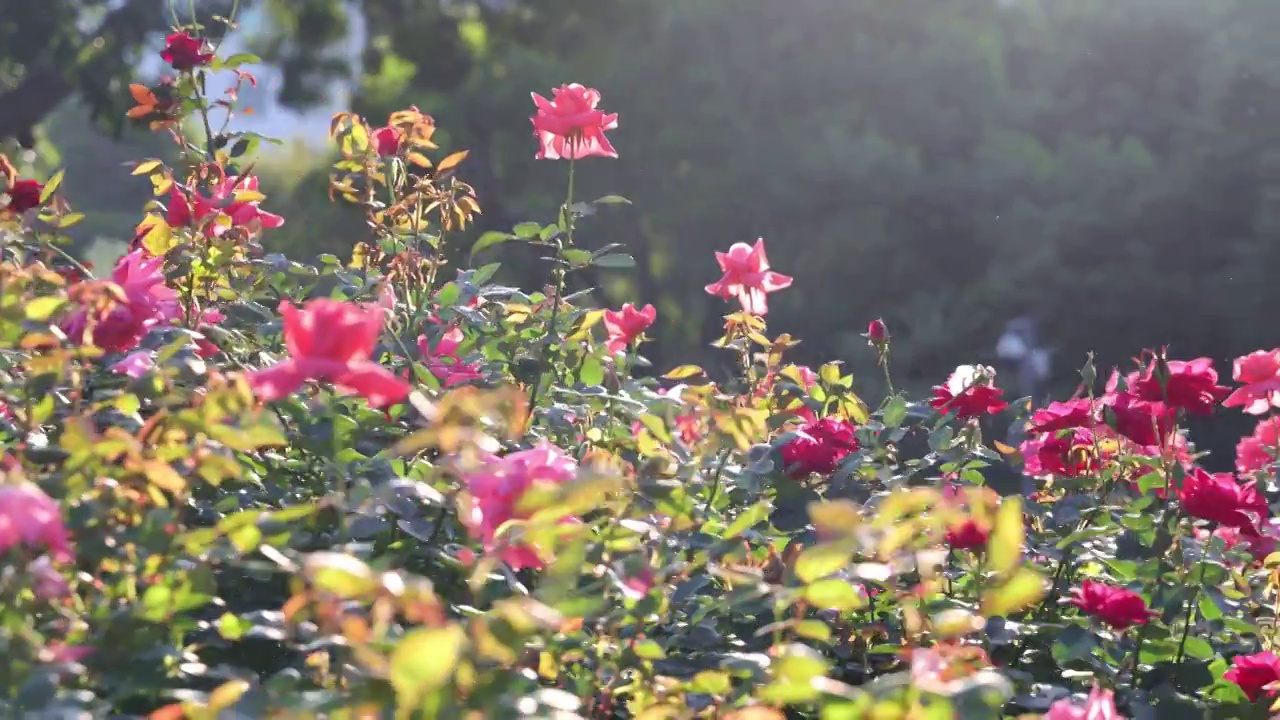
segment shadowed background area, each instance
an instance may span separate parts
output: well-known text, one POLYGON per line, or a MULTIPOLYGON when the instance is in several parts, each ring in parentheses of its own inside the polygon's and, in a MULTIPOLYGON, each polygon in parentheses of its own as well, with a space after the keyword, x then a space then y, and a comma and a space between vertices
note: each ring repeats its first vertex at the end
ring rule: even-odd
MULTIPOLYGON (((611 136, 622 158, 581 164, 582 200, 617 192, 636 203, 589 218, 580 237, 589 248, 624 242, 639 266, 578 279, 600 287, 599 302, 653 301, 660 315, 648 353, 658 365, 722 360, 707 346, 728 307, 702 290, 717 277, 713 251, 764 236, 775 268, 795 277, 794 287, 771 297, 770 331, 803 338, 796 360, 845 359, 868 387, 880 382, 861 334, 874 316, 883 316, 893 332, 895 375, 917 394, 962 362, 997 362, 996 344, 1010 319, 1028 317, 1052 359, 1043 389, 1060 397, 1073 391, 1086 350, 1097 350, 1099 368, 1123 362, 1146 346, 1169 344, 1172 357, 1211 356, 1226 375, 1231 357, 1278 343, 1271 310, 1280 307, 1280 288, 1271 276, 1280 265, 1280 6, 1273 0, 696 0, 244 0, 179 4, 177 18, 235 12, 242 26, 226 40, 262 56, 255 128, 286 140, 257 163, 269 209, 289 218, 266 242, 291 255, 348 254, 365 232, 358 210, 327 203, 326 121, 331 112, 349 107, 379 123, 391 111, 414 104, 437 118, 441 147, 472 150, 460 174, 476 185, 485 214, 472 236, 455 238, 457 260, 465 265, 474 233, 552 217, 563 188, 563 166, 534 160, 529 93, 572 81, 598 88, 621 125, 611 136)), ((83 252, 111 258, 115 241, 129 237, 150 190, 146 182, 117 183, 125 159, 166 153, 162 140, 123 124, 129 78, 153 81, 161 69, 147 52, 176 16, 161 0, 11 2, 0 16, 0 128, 8 153, 35 174, 67 166, 66 193, 89 217, 76 238, 83 252)), ((488 252, 516 282, 546 277, 534 253, 503 249, 488 252)), ((1225 454, 1250 423, 1236 417, 1194 430, 1200 442, 1225 454)))

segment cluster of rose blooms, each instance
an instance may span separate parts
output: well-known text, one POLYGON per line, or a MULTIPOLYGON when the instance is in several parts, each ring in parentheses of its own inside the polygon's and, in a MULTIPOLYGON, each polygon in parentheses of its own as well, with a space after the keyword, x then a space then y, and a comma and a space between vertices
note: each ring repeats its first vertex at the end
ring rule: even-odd
MULTIPOLYGON (((1260 558, 1274 550, 1279 532, 1253 479, 1241 484, 1229 473, 1211 474, 1193 463, 1176 425, 1179 412, 1208 415, 1218 403, 1260 416, 1280 406, 1280 349, 1239 357, 1234 368, 1236 391, 1219 385, 1211 360, 1168 361, 1160 357, 1124 379, 1113 376, 1103 395, 1053 403, 1033 414, 1021 450, 1028 475, 1041 478, 1087 476, 1121 454, 1153 458, 1149 472, 1175 462, 1183 466, 1185 479, 1173 490, 1184 514, 1216 524, 1212 533, 1230 545, 1244 544, 1260 558)), ((280 304, 287 357, 269 367, 248 373, 248 382, 262 402, 286 398, 310 382, 324 382, 382 408, 404 401, 411 388, 407 380, 374 361, 375 347, 395 294, 385 294, 378 305, 313 298, 299 307, 286 300, 280 304)), ((123 356, 112 368, 137 377, 153 368, 154 354, 138 348, 150 330, 183 321, 195 331, 223 319, 217 308, 193 309, 189 319, 163 275, 163 259, 138 246, 118 261, 109 284, 87 279, 71 289, 80 306, 62 323, 68 337, 123 356)), ((564 483, 577 476, 577 462, 567 452, 545 441, 529 449, 491 458, 465 477, 470 501, 460 520, 485 550, 517 569, 543 566, 538 548, 498 537, 502 525, 521 518, 517 500, 536 483, 564 483)), ((66 582, 50 562, 71 560, 71 548, 58 504, 29 482, 0 487, 0 553, 17 549, 28 554, 30 575, 41 597, 54 598, 67 592, 66 582)), ((554 90, 551 100, 533 93, 538 159, 575 159, 618 156, 604 132, 617 128, 617 116, 598 110, 599 92, 573 83, 554 90)), ((163 219, 167 225, 212 237, 279 226, 284 219, 260 209, 256 177, 215 177, 208 195, 189 185, 173 185, 163 219)), ((788 476, 830 475, 859 447, 850 421, 799 411, 801 423, 780 451, 788 476)), ((768 312, 767 294, 789 287, 793 279, 771 270, 762 239, 753 244, 737 243, 716 258, 724 275, 705 290, 714 296, 738 301, 745 313, 762 316, 768 312)), ((968 421, 1006 408, 991 368, 961 365, 928 401, 938 412, 968 421)), ((1072 604, 1116 631, 1146 623, 1153 614, 1138 593, 1086 579, 1072 594, 1072 604)), ((449 326, 432 346, 425 334, 418 341, 423 363, 446 387, 484 378, 480 364, 460 355, 465 338, 459 327, 449 326)), ((654 307, 627 305, 604 314, 608 352, 621 353, 634 345, 657 319, 654 307)), ((1280 418, 1265 419, 1238 447, 1239 474, 1249 476, 1272 466, 1280 446, 1280 418)), ((1269 652, 1237 657, 1225 676, 1254 700, 1280 677, 1280 659, 1269 652)), ((169 37, 161 56, 181 73, 210 65, 213 56, 200 38, 177 32, 169 37)), ((1112 692, 1095 688, 1084 708, 1067 699, 1054 704, 1046 718, 1117 718, 1112 692)), ((957 551, 984 552, 991 529, 971 517, 950 528, 946 541, 957 551)), ((41 206, 42 185, 32 180, 10 178, 4 214, 20 215, 41 206)), ((381 157, 400 153, 403 137, 390 125, 373 132, 373 148, 381 157)), ((882 321, 872 321, 865 336, 885 361, 890 337, 882 321)), ((688 443, 697 435, 696 419, 686 415, 680 433, 688 443)), ((948 485, 947 502, 965 503, 965 495, 948 485)), ((798 374, 806 388, 814 384, 813 372, 801 367, 798 374)), ((200 353, 215 356, 219 349, 205 339, 200 353)), ((929 654, 921 654, 922 670, 914 675, 928 677, 929 654)))

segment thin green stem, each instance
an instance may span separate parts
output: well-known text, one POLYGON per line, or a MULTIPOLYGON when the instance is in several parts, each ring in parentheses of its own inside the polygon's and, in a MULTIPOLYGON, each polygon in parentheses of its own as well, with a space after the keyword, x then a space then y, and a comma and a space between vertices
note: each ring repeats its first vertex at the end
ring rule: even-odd
POLYGON ((1131 681, 1131 687, 1136 689, 1139 681, 1140 659, 1141 651, 1145 636, 1147 625, 1143 625, 1138 627, 1133 654, 1131 681))
MULTIPOLYGON (((555 282, 552 298, 552 308, 539 358, 539 370, 538 380, 531 394, 529 412, 536 411, 543 380, 546 376, 545 369, 551 364, 549 356, 552 342, 557 333, 557 324, 561 302, 566 282, 566 272, 563 264, 558 264, 553 274, 555 282)), ((563 262, 561 256, 565 247, 572 247, 575 222, 572 209, 574 193, 576 160, 570 159, 567 196, 562 211, 562 221, 566 230, 566 237, 563 243, 557 241, 557 261, 563 262)), ((552 384, 556 381, 557 373, 553 366, 548 384, 552 384)))
POLYGON ((1187 604, 1185 622, 1175 658, 1175 664, 1181 666, 1185 653, 1185 646, 1192 623, 1193 623, 1199 595, 1204 582, 1204 578, 1208 563, 1202 560, 1197 580, 1190 599, 1187 604))
POLYGON ((887 386, 888 396, 893 397, 896 393, 893 382, 891 378, 889 363, 889 353, 887 349, 881 355, 879 364, 881 365, 887 386))
POLYGON ((712 481, 711 489, 704 507, 704 514, 709 513, 717 494, 722 474, 730 454, 727 450, 721 453, 712 481))

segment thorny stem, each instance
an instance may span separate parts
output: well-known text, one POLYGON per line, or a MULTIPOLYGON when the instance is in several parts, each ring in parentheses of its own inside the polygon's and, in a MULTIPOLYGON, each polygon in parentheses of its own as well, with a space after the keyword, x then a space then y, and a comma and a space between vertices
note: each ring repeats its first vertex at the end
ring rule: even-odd
MULTIPOLYGON (((532 391, 529 408, 530 414, 536 410, 543 379, 545 375, 543 368, 547 367, 552 341, 557 329, 558 316, 566 280, 566 273, 563 265, 558 264, 553 274, 555 280, 552 298, 552 308, 539 358, 538 380, 532 391)), ((571 157, 568 176, 568 187, 566 200, 562 210, 564 223, 566 228, 566 238, 563 243, 557 242, 557 261, 566 245, 572 248, 575 223, 572 208, 574 193, 576 160, 571 157)), ((556 375, 554 368, 549 383, 554 383, 556 375)))

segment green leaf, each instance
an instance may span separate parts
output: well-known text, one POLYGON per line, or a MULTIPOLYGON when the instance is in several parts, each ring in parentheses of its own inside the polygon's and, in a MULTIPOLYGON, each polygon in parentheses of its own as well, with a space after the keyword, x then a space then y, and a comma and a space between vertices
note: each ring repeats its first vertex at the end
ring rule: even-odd
POLYGON ((610 194, 594 200, 592 204, 597 205, 630 205, 633 203, 622 195, 610 194))
POLYGON ((492 247, 514 240, 518 239, 517 236, 507 233, 494 231, 490 231, 481 235, 473 245, 471 252, 472 256, 492 247))
POLYGON ((646 639, 636 644, 634 650, 637 656, 643 659, 650 660, 660 660, 665 658, 666 654, 662 647, 655 641, 650 639, 646 639))
POLYGON ((561 256, 564 260, 574 266, 586 266, 591 262, 592 255, 589 251, 576 248, 570 248, 562 251, 561 256))
POLYGON ((50 198, 54 195, 62 183, 66 171, 60 169, 45 183, 40 195, 40 203, 43 204, 48 202, 50 198))
POLYGON ((1154 489, 1166 487, 1166 482, 1162 473, 1158 472, 1151 472, 1139 478, 1138 483, 1140 492, 1145 495, 1154 489))
POLYGON ((246 64, 259 64, 263 61, 258 56, 251 53, 237 53, 226 58, 217 63, 217 67, 224 69, 234 69, 246 64))
POLYGON ((989 617, 997 616, 1004 617, 1025 609, 1040 600, 1046 594, 1045 580, 1039 572, 1029 567, 1021 567, 1004 583, 985 592, 982 599, 982 615, 989 617))
POLYGON ((389 679, 396 692, 400 705, 407 709, 419 707, 425 695, 449 683, 467 642, 466 632, 458 625, 449 625, 441 628, 419 628, 406 635, 396 646, 391 656, 389 679))
POLYGON ((311 584, 322 591, 327 592, 344 599, 353 599, 366 596, 376 590, 378 581, 372 569, 362 561, 353 556, 335 552, 317 552, 308 556, 304 563, 303 572, 311 584))
POLYGON ((819 373, 820 380, 826 385, 831 386, 839 386, 841 379, 840 366, 836 363, 832 362, 824 365, 820 368, 819 373))
POLYGON ((584 361, 578 376, 579 382, 586 385, 593 386, 601 385, 604 381, 605 371, 602 364, 598 358, 594 356, 587 356, 584 361))
POLYGON ((1012 570, 1020 560, 1024 541, 1023 517, 1020 497, 1006 497, 1001 503, 988 544, 988 556, 991 569, 998 573, 1004 574, 1012 570))
POLYGON ((40 322, 46 321, 56 313, 64 306, 65 302, 64 298, 54 297, 40 297, 26 303, 24 307, 24 312, 27 319, 40 322))
POLYGON ((795 628, 796 634, 807 639, 824 642, 830 639, 832 635, 831 627, 825 622, 818 620, 804 620, 797 624, 795 628))
POLYGON ((849 582, 836 578, 828 578, 810 584, 804 591, 804 596, 806 600, 817 608, 842 611, 862 608, 867 605, 867 599, 865 594, 849 582))
POLYGON ((80 223, 86 217, 84 213, 75 212, 71 212, 57 218, 55 224, 57 228, 62 229, 68 228, 80 223))
POLYGON ((538 238, 542 230, 542 226, 534 222, 524 222, 517 225, 513 228, 513 232, 516 238, 523 239, 527 239, 538 238))
POLYGON ((636 266, 636 261, 631 255, 625 254, 608 254, 594 260, 593 264, 599 267, 618 269, 632 268, 636 266))
POLYGON ((900 396, 894 396, 885 407, 882 416, 882 422, 886 427, 895 428, 899 426, 905 420, 907 413, 908 405, 905 399, 900 396))
POLYGON ((258 138, 242 137, 237 140, 232 146, 229 152, 230 158, 238 158, 254 150, 259 143, 258 138))
POLYGON ((843 544, 828 544, 817 546, 804 550, 795 561, 794 571, 799 580, 807 584, 836 573, 848 565, 851 555, 851 550, 843 544))
POLYGON ((771 502, 767 500, 762 500, 741 513, 726 529, 721 537, 727 540, 737 537, 767 518, 771 511, 771 502))
POLYGON ((695 365, 682 365, 671 370, 663 376, 665 379, 674 380, 682 380, 704 374, 704 370, 700 367, 695 365))
POLYGON ((438 307, 451 307, 456 304, 461 294, 461 289, 457 283, 449 282, 438 291, 435 300, 438 307))
POLYGON ((227 640, 236 640, 242 637, 249 630, 249 625, 233 613, 227 612, 218 620, 218 630, 220 635, 227 640))
POLYGON ((1053 658, 1060 664, 1065 664, 1071 661, 1088 656, 1097 645, 1097 640, 1093 633, 1078 625, 1068 625, 1058 636, 1052 651, 1053 658))

